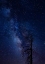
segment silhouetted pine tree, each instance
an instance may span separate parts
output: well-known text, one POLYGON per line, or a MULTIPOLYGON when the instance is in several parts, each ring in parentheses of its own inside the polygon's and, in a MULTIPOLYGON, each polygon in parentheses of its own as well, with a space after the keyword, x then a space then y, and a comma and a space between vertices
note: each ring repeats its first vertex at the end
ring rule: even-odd
POLYGON ((24 38, 25 42, 24 41, 25 45, 23 48, 23 54, 24 52, 27 56, 26 64, 27 63, 28 64, 32 64, 32 48, 33 36, 32 35, 28 30, 24 29, 23 28, 22 34, 24 38))

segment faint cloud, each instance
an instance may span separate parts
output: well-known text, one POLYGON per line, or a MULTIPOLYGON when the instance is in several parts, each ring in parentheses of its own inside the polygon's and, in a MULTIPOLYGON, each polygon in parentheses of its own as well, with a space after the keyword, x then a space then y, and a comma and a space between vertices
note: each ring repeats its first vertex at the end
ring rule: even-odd
POLYGON ((10 16, 10 9, 8 8, 4 8, 6 7, 2 8, 2 12, 3 16, 8 17, 10 16))

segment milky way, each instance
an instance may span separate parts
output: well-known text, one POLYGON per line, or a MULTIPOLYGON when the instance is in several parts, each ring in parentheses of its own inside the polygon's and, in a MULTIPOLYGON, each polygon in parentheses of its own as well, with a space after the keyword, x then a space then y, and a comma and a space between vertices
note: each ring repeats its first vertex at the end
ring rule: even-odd
POLYGON ((41 1, 37 0, 32 1, 34 0, 31 1, 27 0, 18 0, 20 1, 16 0, 0 0, 0 64, 26 64, 27 62, 27 57, 28 55, 24 52, 27 48, 24 46, 28 45, 29 47, 29 45, 25 43, 29 42, 29 38, 27 38, 25 41, 25 37, 28 35, 29 36, 31 33, 33 37, 32 48, 32 56, 33 56, 32 60, 33 64, 43 64, 41 63, 45 64, 45 1, 43 0, 44 1, 40 0, 41 1))

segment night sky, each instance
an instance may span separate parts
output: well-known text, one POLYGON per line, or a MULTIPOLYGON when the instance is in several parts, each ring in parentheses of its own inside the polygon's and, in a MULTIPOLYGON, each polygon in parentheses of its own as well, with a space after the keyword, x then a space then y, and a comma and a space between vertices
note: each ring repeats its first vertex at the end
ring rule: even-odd
MULTIPOLYGON (((33 64, 45 64, 45 1, 43 0, 0 0, 0 64, 27 64, 25 63, 27 56, 26 58, 26 53, 23 58, 22 56, 22 46, 21 45, 23 41, 23 43, 26 42, 21 33, 23 32, 23 28, 24 28, 28 31, 31 32, 32 36, 33 35, 32 50, 33 48, 32 52, 33 50, 32 56, 33 54, 33 64)), ((25 45, 24 43, 23 45, 25 45)))

